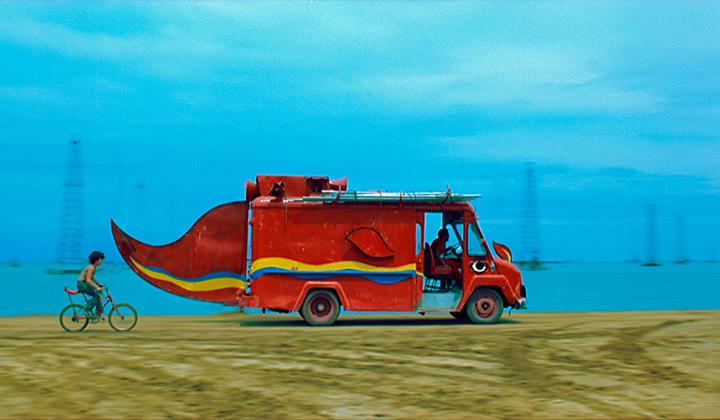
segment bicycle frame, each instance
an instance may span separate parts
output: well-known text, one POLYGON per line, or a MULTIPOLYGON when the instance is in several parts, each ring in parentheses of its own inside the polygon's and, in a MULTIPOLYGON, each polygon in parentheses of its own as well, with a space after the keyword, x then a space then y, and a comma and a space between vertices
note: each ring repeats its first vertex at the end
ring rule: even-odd
MULTIPOLYGON (((109 289, 105 287, 106 296, 99 294, 101 314, 109 306, 112 308, 107 312, 108 322, 113 329, 117 331, 129 331, 134 328, 137 323, 137 311, 130 305, 126 303, 122 303, 116 304, 109 293, 109 289)), ((99 317, 91 315, 92 311, 86 310, 83 305, 73 301, 72 295, 81 294, 82 292, 70 289, 66 287, 63 289, 68 295, 70 304, 61 311, 60 318, 60 324, 67 332, 79 332, 86 328, 89 321, 95 323, 99 321, 99 317)), ((88 299, 87 296, 83 294, 87 306, 88 299)))
MULTIPOLYGON (((100 305, 102 309, 102 313, 110 313, 105 311, 105 310, 109 303, 111 304, 111 308, 116 308, 115 304, 113 300, 107 289, 103 289, 103 291, 106 291, 106 295, 102 295, 102 291, 99 296, 100 300, 100 305)), ((63 289, 67 294, 71 305, 75 303, 72 299, 72 295, 77 294, 81 294, 84 298, 86 305, 89 300, 85 294, 79 291, 74 291, 66 287, 63 289)), ((86 317, 85 314, 75 314, 79 319, 83 319, 86 317)))

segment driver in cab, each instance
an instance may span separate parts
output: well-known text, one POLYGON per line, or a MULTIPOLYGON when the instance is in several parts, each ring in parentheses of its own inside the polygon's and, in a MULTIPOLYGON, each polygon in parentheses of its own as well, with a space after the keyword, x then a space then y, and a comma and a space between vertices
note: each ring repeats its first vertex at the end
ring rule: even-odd
POLYGON ((432 253, 436 266, 443 266, 450 267, 452 271, 452 275, 458 285, 462 285, 462 277, 458 266, 459 262, 448 259, 443 259, 442 255, 447 249, 446 243, 449 239, 449 234, 448 229, 443 228, 438 231, 438 237, 432 242, 431 247, 432 253))

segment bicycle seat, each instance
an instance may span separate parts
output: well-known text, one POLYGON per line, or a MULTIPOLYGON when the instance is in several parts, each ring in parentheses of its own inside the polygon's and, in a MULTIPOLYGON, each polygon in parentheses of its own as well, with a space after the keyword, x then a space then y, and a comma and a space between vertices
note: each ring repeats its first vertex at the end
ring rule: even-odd
POLYGON ((72 290, 66 287, 62 289, 68 294, 75 295, 82 293, 79 291, 72 290))

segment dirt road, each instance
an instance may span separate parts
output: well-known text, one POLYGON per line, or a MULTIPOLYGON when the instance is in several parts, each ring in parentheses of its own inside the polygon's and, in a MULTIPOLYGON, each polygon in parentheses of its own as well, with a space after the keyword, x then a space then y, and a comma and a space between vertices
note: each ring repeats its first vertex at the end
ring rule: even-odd
POLYGON ((500 324, 485 326, 460 324, 448 315, 342 315, 335 327, 307 327, 298 316, 228 314, 192 317, 143 316, 131 333, 116 333, 105 323, 89 326, 85 332, 73 334, 62 331, 55 316, 0 317, 0 418, 514 418, 720 418, 720 311, 684 311, 680 312, 522 313, 505 314, 500 324))

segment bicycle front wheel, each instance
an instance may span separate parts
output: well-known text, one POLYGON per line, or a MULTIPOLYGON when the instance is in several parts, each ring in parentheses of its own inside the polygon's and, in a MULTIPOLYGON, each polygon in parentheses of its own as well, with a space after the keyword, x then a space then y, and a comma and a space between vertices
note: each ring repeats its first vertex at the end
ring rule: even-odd
POLYGON ((59 319, 61 325, 67 332, 79 332, 83 330, 87 327, 89 320, 82 305, 76 304, 69 304, 61 311, 59 319))
POLYGON ((114 306, 110 312, 108 318, 109 323, 114 330, 122 332, 131 330, 137 324, 138 316, 136 310, 131 305, 122 303, 114 306))

